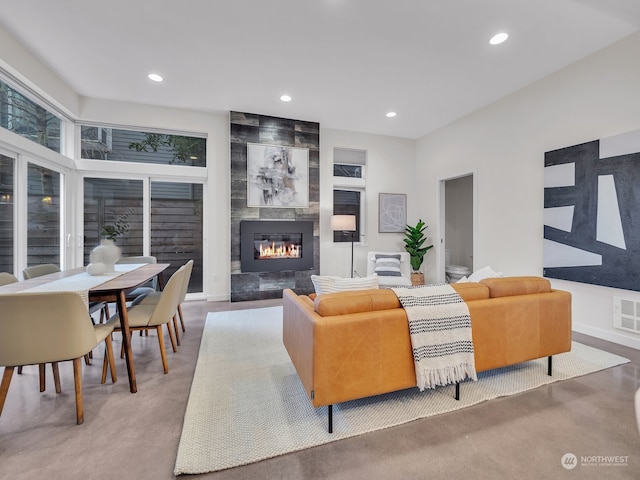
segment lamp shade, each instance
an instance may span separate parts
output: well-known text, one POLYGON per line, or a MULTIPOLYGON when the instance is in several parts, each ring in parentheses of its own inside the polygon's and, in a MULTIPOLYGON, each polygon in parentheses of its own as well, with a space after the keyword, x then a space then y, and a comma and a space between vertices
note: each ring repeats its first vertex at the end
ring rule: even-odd
POLYGON ((331 231, 356 231, 356 215, 333 215, 331 218, 331 231))

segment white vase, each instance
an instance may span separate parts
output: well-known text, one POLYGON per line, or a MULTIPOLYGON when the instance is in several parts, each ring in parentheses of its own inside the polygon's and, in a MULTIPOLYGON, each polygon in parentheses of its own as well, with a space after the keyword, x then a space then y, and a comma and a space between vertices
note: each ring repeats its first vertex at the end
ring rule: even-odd
POLYGON ((105 267, 104 263, 98 262, 96 263, 90 263, 86 268, 86 270, 88 274, 94 276, 101 275, 106 272, 105 271, 105 267))
POLYGON ((114 241, 109 239, 103 239, 100 244, 92 250, 90 260, 92 264, 101 263, 105 265, 104 273, 111 273, 115 272, 115 263, 121 256, 121 249, 115 245, 114 241))

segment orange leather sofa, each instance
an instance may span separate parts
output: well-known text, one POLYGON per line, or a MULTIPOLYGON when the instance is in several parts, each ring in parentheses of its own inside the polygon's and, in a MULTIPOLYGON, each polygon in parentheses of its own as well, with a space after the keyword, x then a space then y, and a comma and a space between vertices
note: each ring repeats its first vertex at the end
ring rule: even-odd
MULTIPOLYGON (((413 387, 417 385, 407 318, 406 314, 393 291, 386 289, 351 291, 312 296, 299 295, 287 288, 283 293, 283 341, 295 368, 314 407, 329 406, 329 432, 332 428, 332 404, 413 387)), ((552 289, 548 280, 540 277, 506 277, 486 279, 479 282, 451 284, 466 303, 470 312, 476 371, 480 372, 548 356, 548 374, 551 375, 551 356, 571 350, 571 296, 568 292, 552 289)), ((459 394, 459 384, 456 389, 456 399, 459 394)))

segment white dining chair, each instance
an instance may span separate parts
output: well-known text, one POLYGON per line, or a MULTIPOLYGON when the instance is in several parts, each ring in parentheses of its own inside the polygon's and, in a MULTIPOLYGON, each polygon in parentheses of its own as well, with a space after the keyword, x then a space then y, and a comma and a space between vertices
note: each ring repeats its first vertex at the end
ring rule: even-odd
MULTIPOLYGON (((37 292, 0 295, 0 366, 5 366, 0 389, 0 416, 7 396, 14 368, 21 365, 55 363, 73 360, 77 424, 84 422, 82 398, 82 357, 102 342, 105 341, 105 358, 111 370, 112 382, 117 380, 111 340, 113 325, 106 324, 92 325, 87 316, 86 306, 80 295, 74 292, 37 292)), ((103 372, 102 383, 106 382, 106 372, 103 372)))
MULTIPOLYGON (((168 365, 162 329, 162 325, 166 324, 174 353, 177 351, 174 335, 172 328, 171 322, 177 311, 177 305, 179 301, 183 279, 186 267, 182 266, 172 275, 162 291, 156 304, 136 304, 127 308, 127 318, 131 334, 135 330, 146 331, 156 329, 164 373, 168 373, 168 365)), ((115 330, 122 330, 119 314, 114 314, 107 324, 113 325, 115 330)))
MULTIPOLYGON (((149 294, 157 291, 157 278, 155 278, 145 285, 141 285, 126 293, 126 298, 127 302, 132 301, 139 297, 139 296, 149 294)), ((130 256, 121 258, 115 263, 120 264, 156 264, 158 259, 154 256, 130 256)))
MULTIPOLYGON (((184 265, 185 271, 183 282, 181 288, 180 297, 177 309, 178 317, 174 316, 173 319, 177 345, 180 346, 180 337, 178 331, 177 317, 180 320, 182 332, 186 332, 185 324, 181 305, 185 300, 193 268, 194 261, 191 259, 184 265)), ((135 300, 133 304, 156 304, 158 301, 160 296, 160 292, 155 292, 142 296, 135 300)))

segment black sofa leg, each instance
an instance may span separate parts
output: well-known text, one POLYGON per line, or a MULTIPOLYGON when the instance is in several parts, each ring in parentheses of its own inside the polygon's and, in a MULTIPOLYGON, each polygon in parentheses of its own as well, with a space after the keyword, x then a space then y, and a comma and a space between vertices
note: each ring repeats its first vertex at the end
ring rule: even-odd
POLYGON ((455 394, 455 398, 458 402, 460 399, 460 383, 458 382, 456 382, 455 394))
POLYGON ((333 433, 333 405, 328 405, 328 433, 333 433))
POLYGON ((548 376, 552 376, 552 356, 548 356, 548 376))

